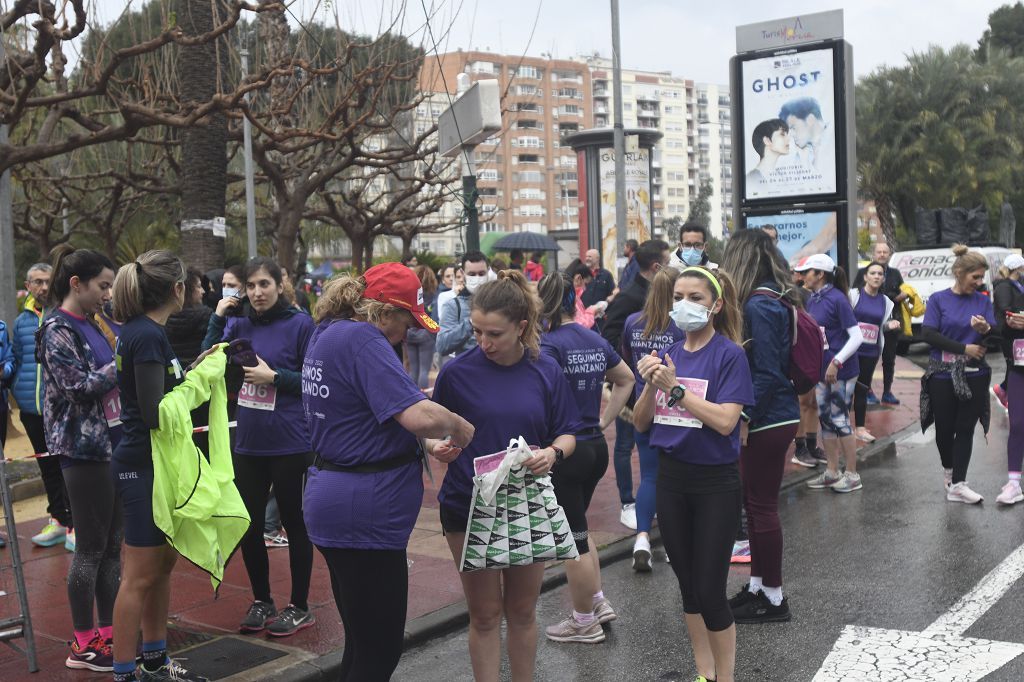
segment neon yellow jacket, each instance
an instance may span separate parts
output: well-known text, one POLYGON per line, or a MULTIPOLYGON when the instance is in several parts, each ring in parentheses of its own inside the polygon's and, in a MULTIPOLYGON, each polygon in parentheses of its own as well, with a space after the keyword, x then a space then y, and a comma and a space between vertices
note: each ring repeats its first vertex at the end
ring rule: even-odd
POLYGON ((227 402, 224 378, 226 358, 222 345, 186 376, 185 381, 163 397, 159 406, 159 428, 151 432, 154 471, 153 512, 155 525, 167 536, 171 545, 184 557, 210 574, 215 591, 223 580, 224 566, 249 527, 250 518, 234 483, 234 475, 228 437, 227 402), (209 462, 193 441, 190 411, 210 400, 209 462))

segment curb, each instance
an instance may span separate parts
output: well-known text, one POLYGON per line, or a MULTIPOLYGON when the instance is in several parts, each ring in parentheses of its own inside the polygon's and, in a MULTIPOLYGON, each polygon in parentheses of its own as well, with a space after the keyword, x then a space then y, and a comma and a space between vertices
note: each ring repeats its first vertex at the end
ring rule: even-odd
MULTIPOLYGON (((403 651, 419 646, 435 638, 465 626, 469 621, 468 611, 464 602, 457 602, 407 622, 403 651)), ((315 659, 296 664, 277 673, 274 679, 282 682, 317 682, 337 679, 340 669, 343 650, 336 650, 315 659)), ((906 427, 859 449, 858 460, 863 461, 876 458, 895 448, 897 443, 920 429, 920 423, 915 421, 906 427)), ((631 535, 609 543, 598 551, 599 561, 602 567, 631 555, 633 539, 631 535)), ((547 571, 541 587, 541 595, 564 584, 567 580, 564 567, 560 565, 547 571)), ((818 467, 797 472, 785 478, 780 488, 780 493, 794 488, 815 476, 818 467)), ((655 527, 650 534, 652 545, 660 543, 660 531, 655 527)))

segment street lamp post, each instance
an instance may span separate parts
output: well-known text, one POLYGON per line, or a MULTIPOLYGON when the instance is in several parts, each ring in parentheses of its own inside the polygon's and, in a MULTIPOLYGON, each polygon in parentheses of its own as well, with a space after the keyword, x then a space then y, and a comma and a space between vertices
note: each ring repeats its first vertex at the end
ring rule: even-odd
MULTIPOLYGON (((243 119, 244 158, 247 226, 248 258, 254 258, 257 254, 257 240, 255 218, 254 187, 254 167, 252 153, 252 141, 251 122, 246 114, 243 119)), ((243 81, 248 77, 248 49, 243 47, 240 51, 241 61, 241 73, 243 81)), ((247 106, 250 102, 250 94, 246 91, 244 98, 247 106)))

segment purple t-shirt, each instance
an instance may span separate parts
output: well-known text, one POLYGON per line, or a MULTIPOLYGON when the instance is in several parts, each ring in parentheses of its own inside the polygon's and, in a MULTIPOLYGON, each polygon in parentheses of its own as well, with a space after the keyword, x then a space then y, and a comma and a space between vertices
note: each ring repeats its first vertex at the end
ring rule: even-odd
POLYGON ((437 378, 433 394, 434 400, 469 421, 476 428, 473 440, 449 466, 437 498, 441 504, 462 512, 470 508, 472 493, 473 461, 476 457, 505 451, 511 439, 521 435, 530 445, 548 447, 558 435, 575 434, 580 428, 579 412, 561 368, 554 360, 542 353, 534 361, 527 353, 516 365, 504 366, 489 360, 477 346, 444 365, 437 378))
POLYGON ((657 351, 661 355, 663 350, 685 339, 685 333, 677 327, 673 321, 669 318, 668 327, 662 332, 653 334, 649 337, 644 337, 645 322, 642 318, 642 312, 637 312, 628 316, 625 321, 622 336, 622 349, 627 363, 634 373, 636 382, 634 396, 638 398, 644 387, 644 382, 636 368, 640 358, 649 355, 653 351, 657 351))
POLYGON ((857 304, 854 308, 854 314, 857 321, 861 326, 865 338, 858 349, 858 356, 876 357, 880 355, 885 321, 886 297, 880 292, 874 296, 869 295, 866 290, 861 288, 857 304), (875 335, 873 342, 869 337, 870 332, 875 335))
MULTIPOLYGON (((401 363, 380 329, 366 322, 341 320, 320 323, 312 337, 302 367, 302 399, 313 449, 329 462, 349 467, 404 456, 417 448, 416 438, 393 418, 426 397, 404 370, 401 363)), ((310 469, 304 494, 304 516, 310 539, 319 546, 371 549, 405 549, 421 505, 423 492, 422 469, 418 461, 381 473, 351 473, 310 469)))
MULTIPOLYGON (((922 325, 934 328, 945 337, 962 344, 981 344, 983 337, 971 327, 970 321, 972 316, 981 315, 990 325, 995 326, 995 321, 991 299, 979 292, 968 295, 954 293, 951 289, 947 288, 930 295, 922 325)), ((931 360, 943 361, 943 351, 933 348, 930 353, 931 360)), ((948 378, 948 373, 937 373, 937 377, 948 378)))
MULTIPOLYGON (((827 285, 810 296, 806 309, 824 331, 827 344, 823 358, 823 372, 832 361, 836 354, 849 340, 848 328, 855 327, 858 323, 848 298, 831 285, 827 285)), ((859 365, 850 358, 838 371, 838 379, 845 380, 856 377, 859 373, 859 365)))
MULTIPOLYGON (((718 404, 731 403, 750 406, 754 401, 752 379, 746 355, 742 348, 722 335, 716 334, 704 347, 695 352, 686 351, 682 342, 672 345, 667 352, 675 364, 678 377, 687 385, 688 391, 703 392, 706 400, 718 404)), ((689 413, 680 409, 678 405, 672 408, 662 407, 657 409, 650 439, 651 445, 662 450, 668 456, 685 463, 703 465, 721 465, 738 461, 740 448, 739 435, 739 420, 730 435, 725 436, 702 424, 689 413)), ((664 394, 659 391, 658 402, 663 402, 664 394)))
POLYGON ((617 366, 622 359, 602 336, 576 323, 569 323, 543 335, 541 341, 541 351, 557 362, 562 369, 576 402, 581 421, 581 427, 577 437, 581 440, 593 440, 604 437, 599 431, 601 403, 604 379, 608 368, 617 366))
MULTIPOLYGON (((279 455, 305 453, 310 450, 309 437, 303 409, 301 395, 289 393, 276 386, 251 386, 244 383, 239 395, 234 452, 245 455, 279 455)), ((303 312, 263 324, 255 324, 247 317, 229 317, 221 340, 228 341, 238 338, 250 338, 254 350, 271 368, 299 372, 314 328, 313 320, 303 312)))

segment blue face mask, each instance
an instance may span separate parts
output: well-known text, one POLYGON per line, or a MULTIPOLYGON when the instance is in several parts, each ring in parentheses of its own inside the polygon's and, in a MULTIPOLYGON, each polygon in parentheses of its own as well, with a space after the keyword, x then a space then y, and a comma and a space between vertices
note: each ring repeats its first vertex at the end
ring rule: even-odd
POLYGON ((687 266, 695 266, 700 265, 703 257, 703 251, 695 248, 686 248, 682 250, 681 259, 687 266))

